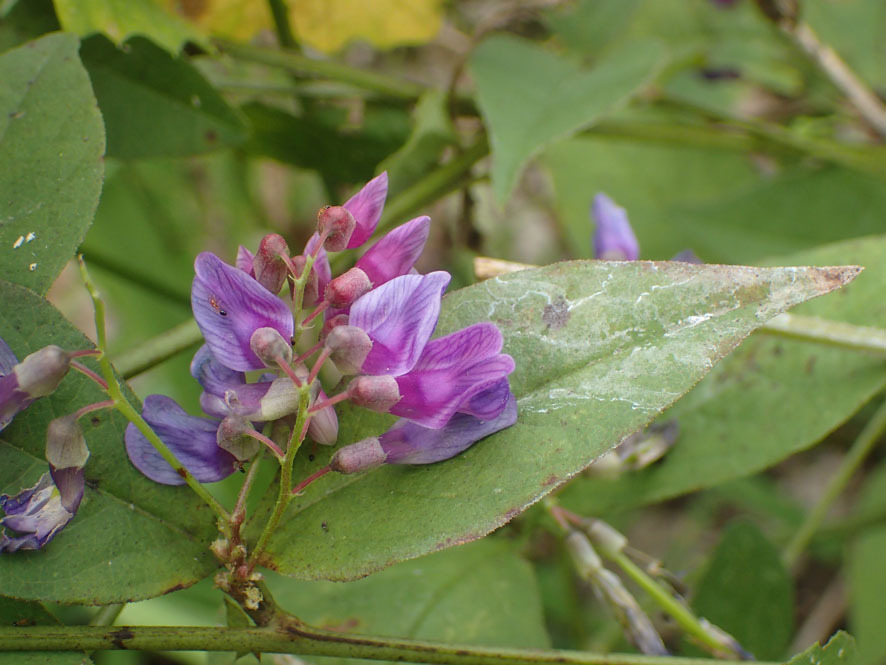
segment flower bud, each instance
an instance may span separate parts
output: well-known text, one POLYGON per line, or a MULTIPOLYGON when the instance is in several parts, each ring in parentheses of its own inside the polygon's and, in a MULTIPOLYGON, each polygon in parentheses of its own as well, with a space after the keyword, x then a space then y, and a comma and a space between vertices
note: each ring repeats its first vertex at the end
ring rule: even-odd
POLYGON ((398 383, 394 377, 387 375, 364 375, 353 378, 348 388, 349 400, 356 405, 380 412, 386 412, 401 399, 398 383))
POLYGON ((255 330, 250 338, 250 348, 267 367, 277 366, 277 358, 282 359, 283 362, 289 363, 292 358, 292 349, 290 345, 275 328, 263 327, 255 330))
POLYGON ((38 350, 24 358, 22 362, 13 368, 13 372, 16 376, 18 381, 18 389, 32 398, 36 398, 46 396, 54 392, 68 371, 71 358, 70 354, 55 345, 49 345, 38 350))
POLYGON ((639 253, 639 247, 638 242, 629 222, 625 209, 619 206, 606 194, 598 193, 594 198, 592 206, 592 214, 597 223, 593 239, 595 258, 609 260, 637 260, 639 253))
POLYGON ((373 345, 371 340, 366 332, 360 328, 348 325, 341 325, 332 329, 325 341, 325 347, 331 351, 330 358, 342 374, 355 374, 359 372, 373 345))
MULTIPOLYGON (((251 420, 274 421, 292 414, 298 411, 299 399, 299 390, 287 375, 273 380, 268 390, 259 401, 259 407, 257 411, 249 414, 251 420)), ((302 380, 306 380, 307 376, 300 376, 302 380)), ((296 371, 297 376, 302 374, 296 371)))
POLYGON ((289 256, 289 249, 285 240, 279 234, 271 233, 263 237, 260 243, 258 251, 253 260, 253 268, 256 280, 269 291, 275 294, 279 292, 283 285, 288 274, 288 267, 281 256, 289 256))
POLYGON ((340 473, 349 474, 369 470, 382 465, 385 461, 386 455, 377 438, 371 437, 339 449, 332 457, 329 465, 332 470, 340 473))
POLYGON ((89 451, 75 414, 53 419, 48 425, 45 454, 50 466, 50 474, 59 492, 61 504, 69 513, 75 513, 82 499, 85 487, 85 481, 82 469, 89 457, 89 451))
MULTIPOLYGON (((316 443, 323 445, 334 445, 337 440, 339 426, 336 412, 333 405, 328 407, 321 409, 313 414, 309 423, 308 434, 316 443)), ((314 383, 317 388, 317 392, 313 402, 321 402, 326 401, 327 397, 319 385, 319 381, 314 383)))
POLYGON ((220 447, 230 453, 240 461, 244 461, 253 457, 258 451, 260 443, 248 433, 254 430, 250 422, 237 416, 229 416, 222 420, 217 431, 216 440, 220 447))
POLYGON ((359 268, 354 267, 329 282, 324 293, 324 297, 333 308, 342 309, 348 307, 360 297, 371 290, 372 284, 365 272, 359 268))
POLYGON ((324 248, 328 251, 341 251, 346 248, 356 226, 356 221, 352 213, 342 206, 326 206, 318 211, 318 223, 317 230, 320 235, 327 233, 324 248))

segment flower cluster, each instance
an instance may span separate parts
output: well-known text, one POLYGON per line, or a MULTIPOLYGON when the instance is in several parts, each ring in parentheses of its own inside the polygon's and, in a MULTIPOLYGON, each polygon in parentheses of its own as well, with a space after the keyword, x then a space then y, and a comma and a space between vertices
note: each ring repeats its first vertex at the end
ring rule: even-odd
MULTIPOLYGON (((196 258, 191 307, 206 343, 194 357, 190 370, 203 389, 200 404, 208 417, 189 416, 170 398, 153 394, 144 401, 143 417, 167 447, 199 482, 213 482, 233 473, 264 444, 282 459, 288 446, 260 433, 267 423, 284 423, 290 430, 307 394, 309 418, 304 432, 292 432, 292 441, 306 435, 320 445, 334 445, 339 430, 334 405, 342 401, 402 417, 386 434, 338 449, 329 468, 346 474, 383 464, 418 464, 446 460, 480 439, 516 422, 516 405, 507 378, 514 368, 513 358, 501 352, 503 339, 496 326, 484 322, 431 341, 440 312, 441 298, 451 279, 447 272, 417 273, 413 267, 428 237, 430 218, 418 217, 384 235, 359 257, 354 267, 333 279, 327 253, 360 247, 371 237, 379 221, 387 192, 386 173, 375 178, 342 206, 327 206, 319 211, 317 230, 300 255, 292 256, 284 239, 274 234, 264 237, 255 255, 241 246, 234 267, 207 251, 196 258), (330 365, 342 389, 328 398, 317 379, 321 366, 330 365), (288 285, 288 298, 277 295, 288 285)), ((185 482, 132 423, 125 433, 126 449, 133 464, 150 479, 172 485, 185 482)))

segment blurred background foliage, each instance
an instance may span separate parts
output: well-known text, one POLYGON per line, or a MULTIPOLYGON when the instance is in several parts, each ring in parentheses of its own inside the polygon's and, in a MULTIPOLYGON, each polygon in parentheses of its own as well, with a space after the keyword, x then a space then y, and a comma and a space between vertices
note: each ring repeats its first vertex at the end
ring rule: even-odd
MULTIPOLYGON (((107 130, 106 178, 94 224, 80 247, 111 307, 112 356, 189 320, 193 256, 208 249, 231 261, 240 243, 253 249, 268 230, 278 232, 299 249, 313 231, 318 206, 344 201, 362 182, 387 169, 392 183, 383 228, 427 212, 435 223, 419 269, 446 268, 457 286, 474 282, 471 259, 478 254, 537 264, 592 256, 589 200, 603 190, 627 210, 646 259, 667 259, 688 248, 706 262, 786 265, 860 263, 868 270, 848 291, 805 306, 805 313, 886 328, 886 151, 880 137, 821 69, 750 0, 271 0, 6 0, 0 3, 0 51, 58 29, 75 32, 107 130)), ((886 663, 886 488, 883 449, 870 455, 801 559, 786 562, 781 552, 882 397, 886 376, 883 359, 780 340, 753 338, 672 409, 682 431, 673 455, 651 469, 615 478, 590 471, 567 486, 562 503, 617 524, 635 547, 663 561, 689 586, 694 610, 731 632, 759 658, 780 660, 845 627, 858 637, 863 665, 886 663)), ((558 542, 536 527, 547 518, 535 508, 486 540, 405 563, 347 586, 271 578, 282 605, 311 622, 344 630, 496 645, 628 650, 620 630, 572 571, 558 542)), ((801 18, 874 90, 886 94, 886 5, 880 0, 801 0, 801 18)), ((215 625, 226 620, 220 596, 208 580, 190 589, 125 607, 120 623, 215 625)), ((198 385, 186 378, 190 353, 182 353, 130 382, 140 395, 161 391, 198 413, 198 385)), ((67 269, 48 296, 76 324, 91 335, 91 313, 75 272, 67 269)), ((232 662, 233 655, 107 653, 94 655, 96 663, 232 662)), ((654 615, 668 644, 680 653, 697 654, 672 625, 654 615)), ((54 607, 65 620, 86 620, 83 608, 54 607)))

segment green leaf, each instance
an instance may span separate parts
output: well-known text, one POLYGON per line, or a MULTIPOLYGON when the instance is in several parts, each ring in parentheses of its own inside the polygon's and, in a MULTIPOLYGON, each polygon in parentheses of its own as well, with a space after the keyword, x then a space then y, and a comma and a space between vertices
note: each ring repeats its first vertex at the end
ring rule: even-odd
MULTIPOLYGON (((0 556, 0 594, 20 599, 85 604, 107 604, 151 597, 191 584, 212 573, 217 564, 207 548, 215 533, 213 513, 186 488, 162 486, 145 478, 130 464, 123 446, 124 418, 115 412, 98 411, 80 420, 91 455, 85 469, 87 487, 82 504, 72 522, 41 550, 0 556)), ((44 454, 46 425, 52 419, 72 412, 83 405, 108 399, 93 382, 72 370, 55 393, 32 404, 0 434, 0 491, 11 494, 31 485, 48 469, 44 454)), ((42 298, 19 286, 0 282, 0 335, 20 358, 51 342, 69 350, 92 348, 91 343, 42 298)))
MULTIPOLYGON (((504 646, 516 648, 549 648, 537 584, 531 566, 515 553, 512 545, 500 539, 490 538, 463 547, 455 548, 415 561, 404 562, 375 575, 345 585, 329 582, 307 582, 272 576, 269 583, 276 597, 283 599, 286 609, 313 625, 355 633, 490 646, 504 646)), ((330 523, 328 533, 332 534, 339 527, 330 523)), ((342 660, 337 662, 363 662, 342 660)))
MULTIPOLYGON (((329 474, 292 502, 290 512, 270 542, 267 564, 291 576, 340 580, 358 577, 393 563, 482 537, 573 476, 611 446, 646 423, 693 386, 714 364, 763 321, 799 302, 836 288, 858 274, 856 268, 777 269, 642 262, 570 262, 506 275, 446 296, 437 333, 444 334, 479 321, 494 321, 504 333, 505 350, 517 360, 510 386, 519 400, 519 423, 446 462, 413 468, 385 467, 359 477, 329 474)), ((342 411, 339 441, 346 443, 382 433, 389 419, 355 409, 342 411)), ((319 454, 313 463, 297 463, 295 477, 306 476, 327 461, 319 454)))
POLYGON ((0 278, 21 284, 42 293, 47 290, 81 241, 92 220, 100 193, 103 173, 104 130, 88 78, 77 56, 78 40, 74 35, 55 33, 0 55, 0 198, 3 212, 0 218, 0 278))
POLYGON ((886 614, 886 572, 883 565, 883 554, 886 550, 886 527, 881 519, 886 512, 886 466, 882 466, 867 480, 856 516, 868 515, 879 516, 879 520, 859 534, 847 550, 847 577, 850 608, 850 626, 857 637, 861 662, 865 665, 879 665, 886 659, 886 635, 883 630, 883 618, 886 614))
POLYGON ((779 659, 783 656, 792 635, 794 609, 792 580, 782 562, 779 550, 752 523, 738 522, 730 525, 724 533, 695 589, 692 606, 698 616, 702 616, 729 633, 759 660, 779 659))
MULTIPOLYGON (((41 604, 0 597, 0 626, 23 626, 44 625, 55 626, 59 623, 41 604)), ((72 652, 0 652, 0 665, 91 665, 92 661, 82 653, 72 652)))
POLYGON ((490 134, 493 188, 499 203, 506 201, 526 163, 546 145, 591 125, 603 115, 622 105, 653 79, 664 57, 664 52, 657 42, 635 42, 613 54, 587 70, 545 48, 517 38, 498 35, 485 40, 473 54, 470 65, 477 88, 477 101, 490 134))
POLYGON ((0 53, 49 32, 53 32, 60 29, 52 4, 52 0, 30 0, 15 2, 7 10, 0 6, 0 53))
POLYGON ((239 144, 246 139, 247 129, 242 119, 222 98, 197 70, 182 58, 175 58, 143 37, 134 37, 118 48, 101 34, 83 41, 80 54, 89 73, 105 121, 109 156, 131 159, 162 156, 181 156, 197 154, 239 144))
POLYGON ((173 54, 178 53, 184 43, 190 41, 208 48, 208 39, 191 24, 164 8, 155 0, 54 0, 57 16, 64 30, 87 36, 99 31, 104 33, 117 44, 121 44, 134 34, 144 35, 173 54))
POLYGON ((833 635, 824 647, 816 643, 791 659, 787 665, 861 665, 855 641, 852 636, 842 631, 839 631, 833 635))
MULTIPOLYGON (((565 505, 580 512, 599 513, 603 511, 622 510, 686 493, 760 471, 819 441, 886 386, 886 360, 878 356, 760 334, 747 342, 663 417, 678 420, 681 432, 676 444, 662 462, 650 468, 615 479, 598 477, 573 483, 561 496, 565 505)), ((778 265, 827 265, 844 262, 866 266, 861 276, 842 293, 798 307, 793 313, 869 326, 886 327, 886 303, 882 296, 886 275, 886 235, 834 244, 774 261, 778 265)))

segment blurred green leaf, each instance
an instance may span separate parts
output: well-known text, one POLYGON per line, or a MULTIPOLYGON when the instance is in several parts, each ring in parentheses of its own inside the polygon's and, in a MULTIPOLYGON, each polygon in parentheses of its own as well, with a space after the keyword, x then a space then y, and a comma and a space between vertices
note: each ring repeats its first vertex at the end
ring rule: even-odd
POLYGON ((742 646, 760 660, 778 660, 783 656, 792 635, 794 609, 792 580, 782 562, 779 550, 751 523, 735 522, 726 529, 695 589, 691 605, 695 612, 731 634, 742 646))
POLYGON ((243 108, 254 129, 253 136, 244 148, 250 153, 267 156, 289 164, 318 171, 333 197, 342 186, 366 181, 375 175, 376 166, 400 147, 408 139, 410 126, 408 115, 399 109, 381 107, 367 108, 362 127, 350 127, 339 109, 317 109, 299 116, 258 103, 250 103, 243 108))
MULTIPOLYGON (((561 495, 564 504, 581 512, 597 513, 609 510, 622 510, 672 497, 760 471, 819 441, 848 418, 886 386, 886 358, 809 343, 761 335, 749 340, 733 355, 713 370, 696 388, 663 416, 680 422, 680 435, 675 446, 658 465, 614 479, 598 477, 574 483, 561 495)), ((772 261, 779 265, 827 265, 850 263, 865 266, 865 271, 853 283, 836 295, 799 306, 793 313, 876 327, 886 327, 886 301, 883 297, 883 285, 886 281, 886 235, 837 243, 772 261)))
POLYGON ((791 659, 786 665, 860 665, 860 660, 854 637, 842 631, 838 631, 823 647, 816 643, 791 659))
MULTIPOLYGON (((188 488, 161 486, 138 473, 127 458, 123 443, 124 419, 115 412, 97 411, 80 421, 91 453, 85 469, 86 493, 75 519, 41 551, 10 554, 0 557, 0 594, 21 599, 86 604, 110 604, 155 596, 193 583, 212 573, 217 564, 207 548, 215 533, 213 513, 188 488)), ((44 458, 45 430, 49 420, 72 412, 83 405, 104 400, 107 396, 89 380, 73 370, 55 393, 32 404, 0 434, 0 488, 9 495, 33 484, 48 467, 44 458)), ((22 287, 0 281, 0 335, 20 358, 52 342, 68 350, 91 348, 91 344, 48 303, 22 287)))
POLYGON ((3 8, 0 8, 0 53, 49 32, 53 32, 60 29, 52 4, 52 0, 28 0, 15 2, 3 14, 3 8))
POLYGON ((55 33, 0 55, 0 170, 0 196, 3 212, 0 218, 0 278, 21 284, 42 293, 48 289, 83 238, 92 220, 100 193, 103 174, 104 130, 88 78, 77 56, 78 40, 74 35, 55 33))
POLYGON ((190 41, 205 47, 209 44, 207 38, 194 26, 163 7, 154 0, 128 0, 121 2, 114 0, 54 0, 57 15, 62 27, 81 36, 87 36, 101 31, 117 44, 121 44, 134 34, 144 35, 173 54, 177 54, 184 43, 190 41))
POLYGON ((488 129, 492 151, 492 180, 496 197, 501 204, 507 199, 526 163, 545 146, 593 123, 606 113, 626 103, 628 99, 652 81, 666 54, 657 42, 636 42, 601 61, 589 70, 582 69, 576 63, 531 42, 497 34, 483 41, 471 57, 470 67, 477 87, 477 101, 488 129))
POLYGON ((181 156, 197 154, 239 144, 246 139, 247 129, 242 119, 187 60, 175 58, 143 37, 134 37, 118 48, 102 35, 96 35, 83 42, 80 53, 91 79, 106 126, 108 156, 130 159, 163 156, 181 156))
POLYGON ((387 171, 389 180, 388 198, 392 199, 400 192, 410 187, 438 165, 443 150, 455 142, 456 137, 447 112, 448 97, 441 90, 430 90, 419 99, 413 112, 414 125, 408 141, 399 149, 377 166, 377 172, 387 171))
MULTIPOLYGON (((372 576, 343 585, 330 582, 307 582, 272 576, 269 582, 276 599, 288 610, 313 625, 345 632, 479 645, 521 648, 548 648, 550 644, 545 628, 537 584, 531 566, 514 552, 513 545, 500 539, 490 538, 412 561, 404 562, 372 576)), ((331 522, 327 527, 331 538, 342 526, 331 522)), ((328 663, 351 663, 364 661, 323 659, 328 663)))
POLYGON ((864 488, 862 497, 856 514, 876 513, 881 516, 880 522, 861 532, 849 547, 847 557, 847 574, 850 609, 850 626, 857 637, 861 664, 866 665, 878 665, 886 661, 886 634, 883 630, 883 619, 886 615, 886 569, 883 564, 883 557, 886 550, 886 526, 881 519, 886 513, 886 467, 882 466, 871 476, 864 488))
MULTIPOLYGON (((444 334, 479 321, 493 321, 503 332, 506 351, 517 360, 510 386, 519 400, 519 423, 446 462, 414 468, 384 467, 359 477, 328 474, 294 502, 271 541, 266 560, 273 569, 301 578, 352 579, 393 563, 479 538, 504 523, 588 465, 605 450, 646 423, 695 384, 716 362, 766 319, 799 302, 836 288, 856 274, 855 269, 773 269, 644 262, 572 262, 506 275, 446 296, 437 333, 444 334)), ((381 433, 388 418, 355 409, 342 411, 339 440, 348 443, 381 433)), ((297 461, 295 477, 305 477, 326 462, 326 454, 311 462, 297 461)), ((259 510, 252 524, 261 523, 267 514, 259 510)))

